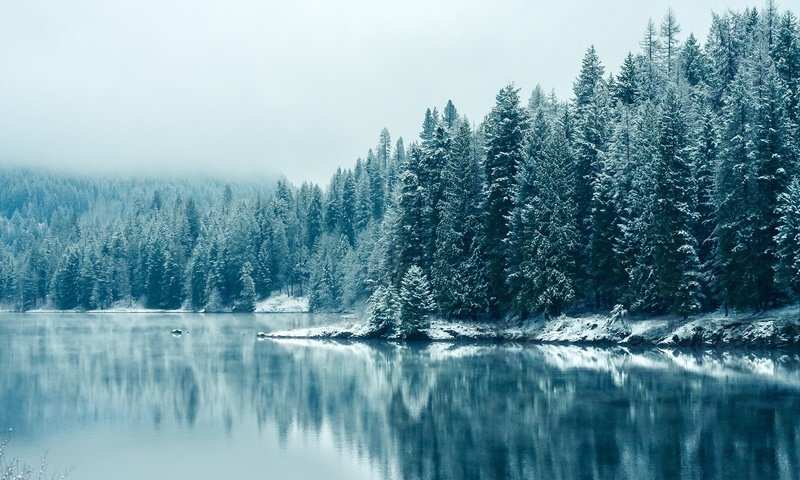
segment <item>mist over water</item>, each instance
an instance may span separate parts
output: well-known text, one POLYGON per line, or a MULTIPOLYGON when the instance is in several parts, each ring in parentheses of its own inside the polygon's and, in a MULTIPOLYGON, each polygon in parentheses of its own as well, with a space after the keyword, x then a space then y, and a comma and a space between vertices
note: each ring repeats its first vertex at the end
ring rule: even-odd
POLYGON ((0 425, 14 427, 11 451, 34 462, 48 449, 50 465, 77 465, 74 478, 320 478, 466 479, 470 478, 792 478, 800 468, 800 355, 796 352, 645 350, 595 347, 433 343, 409 344, 300 341, 256 341, 254 332, 333 322, 337 317, 279 313, 265 316, 121 314, 2 314, 0 324, 0 425), (173 327, 185 331, 179 338, 169 334, 173 327))

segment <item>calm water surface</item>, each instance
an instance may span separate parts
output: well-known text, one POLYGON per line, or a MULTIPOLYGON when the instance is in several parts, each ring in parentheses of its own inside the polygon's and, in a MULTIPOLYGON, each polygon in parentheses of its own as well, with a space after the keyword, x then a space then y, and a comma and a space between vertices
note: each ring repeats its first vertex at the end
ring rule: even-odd
POLYGON ((338 318, 293 314, 249 316, 178 314, 0 314, 0 428, 14 427, 10 452, 34 464, 45 450, 51 467, 76 467, 70 479, 356 479, 763 478, 800 478, 800 355, 796 352, 705 351, 479 344, 428 344, 412 345, 308 341, 256 341, 255 332, 330 322, 338 318), (172 327, 191 331, 178 338, 169 334, 172 327))

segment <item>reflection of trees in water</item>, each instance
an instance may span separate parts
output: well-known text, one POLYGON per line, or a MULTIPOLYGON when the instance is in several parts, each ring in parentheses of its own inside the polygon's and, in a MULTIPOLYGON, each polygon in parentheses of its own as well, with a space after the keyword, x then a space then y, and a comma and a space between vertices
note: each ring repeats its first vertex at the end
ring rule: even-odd
POLYGON ((115 326, 114 336, 89 324, 75 329, 38 329, 37 341, 21 341, 0 331, 0 425, 16 423, 22 431, 38 428, 53 419, 74 418, 75 423, 137 421, 163 429, 165 424, 214 423, 232 431, 242 424, 275 425, 284 441, 295 427, 318 434, 326 428, 350 451, 370 459, 381 475, 408 478, 722 478, 792 478, 800 469, 800 357, 796 354, 762 354, 751 352, 684 352, 544 346, 406 345, 290 341, 258 343, 251 337, 211 326, 179 340, 145 327, 115 326))

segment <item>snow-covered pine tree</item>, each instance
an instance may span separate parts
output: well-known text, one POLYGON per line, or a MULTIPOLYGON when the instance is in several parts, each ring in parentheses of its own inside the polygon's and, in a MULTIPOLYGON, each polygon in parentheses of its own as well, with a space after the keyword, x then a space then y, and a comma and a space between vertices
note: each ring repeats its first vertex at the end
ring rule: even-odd
POLYGON ((436 230, 436 245, 431 278, 437 303, 443 315, 457 317, 474 317, 487 311, 486 282, 483 276, 481 203, 482 185, 482 176, 479 162, 473 153, 473 135, 467 120, 462 120, 455 128, 452 150, 442 174, 443 190, 441 206, 441 219, 436 230))
POLYGON ((531 235, 535 227, 535 219, 531 212, 534 207, 534 200, 537 196, 537 170, 542 162, 545 146, 550 139, 551 130, 550 123, 544 110, 537 108, 526 144, 526 159, 519 167, 514 188, 514 208, 511 213, 509 222, 508 247, 513 254, 509 259, 507 269, 507 285, 515 307, 524 312, 529 301, 522 292, 523 283, 526 282, 522 267, 534 253, 525 248, 526 242, 531 235))
POLYGON ((677 82, 680 71, 677 67, 678 54, 680 47, 680 42, 677 35, 681 32, 681 27, 672 8, 670 7, 664 17, 660 26, 661 37, 663 40, 663 52, 667 78, 673 82, 677 82))
POLYGON ((632 53, 629 52, 624 60, 617 77, 615 87, 612 92, 617 101, 621 102, 626 105, 631 105, 639 98, 639 78, 640 76, 636 62, 632 53))
POLYGON ((657 108, 651 101, 644 101, 637 109, 630 135, 619 148, 621 152, 630 152, 630 156, 625 153, 627 167, 619 169, 627 175, 618 174, 620 190, 626 193, 622 202, 620 227, 621 234, 616 247, 617 253, 627 274, 628 282, 624 297, 625 302, 632 310, 653 312, 661 309, 653 257, 653 209, 654 187, 657 182, 654 167, 659 136, 659 113, 657 108))
POLYGON ((683 120, 685 113, 675 87, 668 87, 662 109, 658 149, 659 153, 655 170, 658 181, 655 188, 654 209, 654 262, 658 279, 660 296, 665 299, 671 311, 686 317, 700 309, 699 261, 697 255, 696 239, 693 234, 696 215, 695 202, 695 187, 687 135, 687 128, 683 120))
POLYGON ((401 282, 398 296, 399 300, 398 334, 404 338, 412 338, 417 337, 429 326, 431 314, 436 311, 437 307, 427 278, 420 267, 412 265, 405 274, 401 282))
POLYGON ((443 111, 442 121, 447 129, 450 130, 456 127, 459 119, 459 115, 457 110, 452 101, 449 99, 443 111))
POLYGON ((356 188, 354 176, 352 172, 347 170, 344 175, 344 180, 342 188, 340 229, 342 234, 347 238, 351 246, 355 243, 356 224, 355 214, 356 212, 356 188))
POLYGON ((528 126, 528 114, 520 103, 519 90, 512 84, 500 90, 496 97, 496 102, 485 124, 486 145, 485 170, 485 191, 484 216, 485 222, 484 248, 486 259, 486 276, 491 308, 496 314, 508 307, 510 300, 506 285, 506 271, 510 254, 506 241, 509 230, 508 218, 513 208, 514 184, 518 167, 525 159, 525 139, 528 126))
POLYGON ((663 50, 662 41, 657 28, 652 19, 649 19, 640 45, 642 53, 642 66, 640 86, 640 92, 643 98, 651 101, 656 99, 661 90, 663 77, 662 64, 662 54, 663 50))
POLYGON ((712 12, 712 21, 705 45, 705 50, 708 62, 707 80, 712 106, 715 110, 721 109, 729 94, 731 86, 738 71, 743 47, 743 42, 738 23, 732 14, 729 12, 721 15, 712 12))
POLYGON ((518 275, 519 288, 516 298, 517 307, 525 311, 540 312, 548 316, 558 315, 575 298, 575 258, 578 247, 574 197, 574 169, 563 127, 559 124, 548 137, 534 175, 534 187, 535 195, 530 202, 521 207, 523 216, 530 216, 529 233, 522 247, 524 251, 518 275))
POLYGON ((777 232, 775 239, 777 246, 776 284, 783 290, 796 296, 800 295, 800 178, 795 178, 788 187, 786 192, 782 194, 779 199, 778 213, 780 217, 777 232))
POLYGON ((377 164, 380 168, 380 170, 385 170, 391 157, 392 149, 390 132, 387 128, 383 128, 380 133, 375 155, 376 156, 377 164))
POLYGON ((163 289, 160 300, 160 308, 171 309, 175 309, 180 308, 182 301, 184 270, 180 264, 178 258, 170 250, 166 250, 164 256, 164 263, 162 271, 162 276, 161 285, 163 289))
MULTIPOLYGON (((585 55, 580 74, 574 88, 576 113, 574 144, 575 168, 575 212, 578 231, 579 246, 577 264, 581 276, 579 283, 585 291, 580 293, 587 295, 592 291, 596 291, 594 279, 604 272, 594 272, 592 258, 606 255, 607 252, 593 252, 593 247, 603 247, 592 242, 592 233, 595 229, 594 221, 603 222, 608 219, 593 216, 595 187, 608 151, 610 114, 609 93, 602 76, 604 70, 592 46, 585 55)), ((604 207, 600 207, 597 214, 603 214, 604 207)))
POLYGON ((616 242, 620 235, 620 216, 618 211, 619 207, 615 178, 616 167, 614 163, 614 157, 605 153, 600 160, 600 167, 594 178, 592 186, 593 190, 591 202, 591 220, 589 234, 589 256, 588 260, 590 288, 594 296, 594 303, 597 308, 608 309, 616 304, 625 282, 626 277, 616 250, 616 242))
POLYGON ((209 268, 208 260, 209 252, 209 248, 204 238, 197 241, 187 265, 186 277, 185 294, 191 307, 198 310, 203 308, 207 300, 207 292, 206 285, 209 268))
POLYGON ((787 114, 791 122, 795 125, 795 130, 800 122, 800 34, 797 19, 794 13, 790 11, 786 11, 780 16, 770 52, 774 62, 776 70, 787 88, 786 105, 787 114))
POLYGON ((370 335, 378 337, 389 334, 396 329, 399 315, 399 300, 397 291, 390 285, 386 285, 377 287, 367 302, 368 308, 368 319, 370 335))
MULTIPOLYGON (((363 171, 357 180, 356 189, 356 196, 354 218, 354 228, 356 232, 363 230, 373 218, 374 214, 374 207, 371 188, 371 183, 368 174, 363 171)), ((374 164, 374 162, 368 162, 368 164, 374 164)))
MULTIPOLYGON (((369 185, 369 194, 371 205, 371 217, 379 221, 383 218, 386 198, 384 172, 388 168, 389 156, 391 152, 390 137, 388 137, 388 130, 384 129, 381 134, 380 140, 378 145, 379 153, 377 157, 368 156, 365 167, 369 185), (386 136, 384 139, 384 131, 386 136)), ((363 186, 360 190, 364 190, 363 186)))
POLYGON ((392 266, 394 271, 389 274, 394 284, 399 284, 403 274, 407 271, 410 266, 424 262, 424 244, 421 234, 424 230, 424 208, 425 196, 424 191, 420 186, 417 174, 414 172, 419 149, 414 147, 411 152, 411 158, 399 178, 399 192, 397 202, 396 211, 391 217, 391 235, 388 247, 392 252, 392 266))
POLYGON ((701 297, 705 309, 715 306, 718 295, 715 273, 715 245, 714 230, 716 218, 716 193, 715 174, 718 168, 719 142, 717 127, 717 118, 710 108, 700 105, 696 131, 693 137, 692 160, 697 193, 696 205, 697 215, 694 232, 697 245, 697 252, 700 265, 700 271, 701 297))
POLYGON ((794 167, 791 129, 784 107, 785 91, 763 42, 753 46, 754 50, 734 79, 724 110, 725 128, 716 185, 718 211, 716 233, 720 285, 723 291, 723 300, 730 306, 764 309, 775 299, 774 268, 776 263, 774 238, 777 233, 778 219, 776 208, 778 197, 785 189, 794 167))
POLYGON ((443 171, 450 160, 452 144, 450 131, 444 122, 439 122, 434 128, 431 139, 421 150, 419 169, 419 186, 423 193, 422 214, 422 220, 420 236, 423 242, 423 250, 422 261, 418 264, 426 274, 430 274, 436 247, 436 230, 442 219, 442 203, 444 186, 442 177, 443 171))
POLYGON ((241 312, 251 312, 255 311, 256 303, 256 294, 255 283, 251 275, 253 269, 250 262, 245 262, 242 266, 240 272, 240 278, 241 290, 234 307, 234 311, 241 312))

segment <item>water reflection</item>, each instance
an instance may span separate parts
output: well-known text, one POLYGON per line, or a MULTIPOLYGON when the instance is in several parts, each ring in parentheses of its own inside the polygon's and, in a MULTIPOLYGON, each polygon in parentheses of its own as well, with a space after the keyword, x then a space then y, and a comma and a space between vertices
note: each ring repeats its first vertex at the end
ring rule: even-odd
MULTIPOLYGON (((144 431, 187 432, 189 439, 224 430, 224 441, 237 446, 252 438, 242 432, 253 430, 276 436, 281 449, 292 443, 293 432, 301 431, 312 443, 303 447, 306 455, 315 455, 314 442, 336 444, 336 453, 369 465, 367 477, 408 479, 699 478, 796 478, 800 469, 800 356, 795 352, 709 351, 474 344, 432 344, 414 345, 280 340, 256 342, 254 331, 320 320, 295 316, 259 317, 124 315, 60 317, 0 316, 0 425, 13 425, 22 437, 45 443, 49 432, 81 432, 101 427, 132 438, 144 431), (192 333, 174 339, 168 331, 177 326, 192 333)), ((254 462, 249 473, 265 471, 254 462)), ((136 461, 150 461, 140 453, 136 461)))

